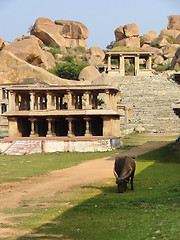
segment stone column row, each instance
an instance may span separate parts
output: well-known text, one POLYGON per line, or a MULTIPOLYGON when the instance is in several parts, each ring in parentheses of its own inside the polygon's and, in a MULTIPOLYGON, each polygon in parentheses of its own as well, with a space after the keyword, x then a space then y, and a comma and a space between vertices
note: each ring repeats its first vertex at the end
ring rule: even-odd
MULTIPOLYGON (((125 74, 125 58, 123 54, 119 54, 119 72, 120 76, 124 76, 125 74)), ((135 62, 135 76, 138 76, 139 74, 139 60, 140 54, 138 54, 134 56, 131 57, 135 59, 134 64, 135 62)), ((152 56, 150 54, 147 58, 146 63, 146 69, 152 70, 151 69, 151 60, 152 56)), ((107 66, 108 71, 111 71, 111 55, 108 55, 108 68, 107 66)))

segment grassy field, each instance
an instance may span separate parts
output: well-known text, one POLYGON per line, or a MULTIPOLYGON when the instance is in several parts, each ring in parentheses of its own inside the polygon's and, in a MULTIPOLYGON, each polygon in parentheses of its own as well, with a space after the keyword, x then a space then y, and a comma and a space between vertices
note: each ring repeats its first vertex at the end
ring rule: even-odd
MULTIPOLYGON (((165 147, 137 157, 137 169, 134 182, 135 191, 128 191, 123 194, 118 194, 114 179, 106 179, 105 181, 90 185, 73 188, 59 194, 53 197, 48 197, 34 200, 24 201, 19 208, 7 209, 3 209, 2 212, 13 215, 10 220, 12 223, 5 224, 0 227, 14 227, 18 229, 32 231, 31 233, 25 234, 18 238, 6 238, 9 240, 60 240, 67 239, 90 240, 147 240, 154 239, 175 240, 180 239, 180 148, 180 143, 173 142, 165 147)), ((141 144, 146 141, 145 136, 140 135, 130 135, 126 140, 126 145, 131 146, 141 144)), ((69 154, 68 161, 73 158, 72 164, 78 160, 74 160, 74 154, 69 154)), ((42 160, 39 156, 36 160, 45 161, 46 157, 42 160)), ((170 140, 166 136, 163 140, 170 140)), ((85 159, 86 153, 80 161, 85 159)), ((22 159, 30 156, 22 156, 22 159)), ((157 137, 154 141, 161 139, 157 137)), ((0 156, 4 158, 10 156, 0 156)), ((151 142, 152 138, 148 138, 151 142)), ((47 165, 46 169, 50 168, 47 165)))

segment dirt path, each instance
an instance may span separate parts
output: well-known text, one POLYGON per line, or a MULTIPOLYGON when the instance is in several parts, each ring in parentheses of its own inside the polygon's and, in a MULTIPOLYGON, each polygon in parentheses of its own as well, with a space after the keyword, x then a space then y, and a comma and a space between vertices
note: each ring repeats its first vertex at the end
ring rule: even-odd
MULTIPOLYGON (((86 184, 102 180, 102 179, 109 178, 113 177, 113 170, 112 172, 115 157, 115 156, 105 158, 88 161, 73 167, 65 169, 50 172, 49 174, 45 176, 29 178, 25 181, 12 183, 5 183, 0 185, 0 209, 7 207, 8 208, 13 208, 18 206, 22 200, 33 199, 45 196, 49 196, 53 195, 57 192, 65 191, 66 189, 75 185, 86 184)), ((139 146, 131 149, 125 152, 121 153, 121 155, 134 155, 136 156, 150 151, 162 147, 170 142, 149 142, 139 146)))
MULTIPOLYGON (((113 177, 113 167, 114 163, 115 155, 114 156, 105 158, 88 161, 73 167, 65 169, 50 172, 48 175, 39 177, 28 178, 24 181, 20 182, 8 183, 0 184, 0 209, 7 208, 15 208, 19 206, 22 200, 31 199, 36 199, 40 197, 46 196, 51 196, 59 192, 65 192, 69 188, 78 185, 87 184, 113 177)), ((24 231, 13 228, 12 223, 7 219, 13 217, 13 215, 1 213, 0 215, 0 224, 10 224, 12 227, 8 228, 4 228, 0 226, 0 239, 4 239, 7 237, 12 237, 21 236, 25 234, 30 233, 29 231, 24 231)), ((137 147, 135 147, 120 154, 125 155, 136 156, 150 151, 159 148, 168 144, 170 142, 149 142, 137 147)))

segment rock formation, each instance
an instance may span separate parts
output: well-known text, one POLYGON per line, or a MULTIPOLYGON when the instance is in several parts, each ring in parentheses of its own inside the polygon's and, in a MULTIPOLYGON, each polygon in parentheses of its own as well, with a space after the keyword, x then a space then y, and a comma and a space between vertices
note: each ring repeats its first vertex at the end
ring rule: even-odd
POLYGON ((38 38, 46 45, 57 45, 61 47, 61 49, 64 49, 65 47, 65 42, 64 37, 60 35, 58 26, 53 22, 50 19, 43 17, 37 19, 31 31, 31 34, 36 36, 38 38))
POLYGON ((89 34, 87 27, 83 24, 79 22, 75 21, 61 20, 56 20, 55 23, 59 28, 59 32, 65 39, 65 46, 68 47, 73 47, 80 46, 87 47, 87 45, 85 39, 87 39, 89 34))
POLYGON ((133 23, 131 24, 126 24, 128 25, 118 27, 115 31, 116 42, 114 46, 114 47, 121 46, 138 47, 140 47, 140 45, 139 30, 137 24, 133 23))
POLYGON ((171 67, 172 69, 175 68, 180 68, 180 47, 176 52, 171 63, 171 67))
POLYGON ((28 36, 27 38, 19 40, 17 40, 3 49, 9 51, 15 55, 19 58, 33 65, 47 69, 51 68, 55 66, 55 61, 53 56, 50 52, 44 51, 39 47, 39 44, 37 39, 33 36, 28 36))
POLYGON ((74 21, 62 20, 57 20, 54 22, 47 18, 42 17, 37 19, 31 31, 31 34, 34 35, 40 39, 41 39, 44 44, 48 46, 51 45, 57 45, 62 49, 60 50, 65 50, 65 47, 75 47, 80 46, 87 47, 86 41, 85 40, 88 36, 88 31, 87 27, 83 24, 79 22, 74 21))
POLYGON ((101 48, 97 47, 91 47, 88 51, 87 55, 88 63, 91 65, 100 65, 102 64, 105 57, 105 53, 104 52, 101 48))
POLYGON ((177 67, 180 65, 176 62, 178 58, 175 55, 175 54, 177 50, 180 46, 180 15, 171 15, 173 16, 168 16, 168 22, 167 29, 162 29, 159 36, 158 35, 157 33, 153 31, 149 31, 149 32, 143 35, 141 39, 143 44, 141 48, 154 52, 154 57, 153 55, 155 65, 153 66, 160 65, 158 64, 163 65, 170 64, 172 60, 171 68, 172 66, 177 67))
POLYGON ((98 71, 94 65, 91 65, 86 67, 80 72, 79 76, 79 80, 82 81, 91 81, 99 77, 100 75, 99 71, 98 71))
POLYGON ((180 15, 169 15, 168 18, 168 22, 167 29, 170 30, 176 30, 180 31, 180 15))
POLYGON ((0 51, 4 46, 4 42, 2 38, 0 38, 0 51))
POLYGON ((41 68, 32 65, 20 59, 10 52, 5 50, 1 50, 3 51, 0 51, 0 83, 3 84, 12 84, 16 83, 24 78, 34 78, 42 80, 48 83, 67 85, 73 82, 74 84, 74 81, 62 79, 56 76, 41 68))
POLYGON ((142 37, 144 41, 145 45, 147 43, 148 44, 152 42, 154 41, 152 40, 155 40, 158 36, 158 34, 154 31, 148 31, 146 34, 142 35, 142 37))

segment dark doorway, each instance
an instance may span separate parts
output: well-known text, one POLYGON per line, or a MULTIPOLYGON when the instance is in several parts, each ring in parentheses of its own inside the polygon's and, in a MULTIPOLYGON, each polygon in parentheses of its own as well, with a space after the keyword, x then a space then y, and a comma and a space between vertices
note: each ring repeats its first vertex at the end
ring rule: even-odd
POLYGON ((21 132, 23 138, 24 137, 28 137, 30 136, 31 128, 31 123, 28 119, 28 118, 23 117, 18 120, 19 131, 21 132))
POLYGON ((38 133, 39 137, 45 137, 47 134, 48 128, 48 124, 46 120, 39 120, 38 123, 38 133))
POLYGON ((55 130, 56 136, 67 136, 68 132, 68 121, 65 120, 65 118, 61 118, 55 121, 55 130))
POLYGON ((84 136, 85 135, 86 125, 85 120, 82 118, 77 118, 74 122, 74 135, 77 136, 84 136))
POLYGON ((103 119, 102 121, 101 117, 97 117, 94 119, 92 119, 91 124, 91 131, 93 136, 102 136, 103 134, 103 119))

